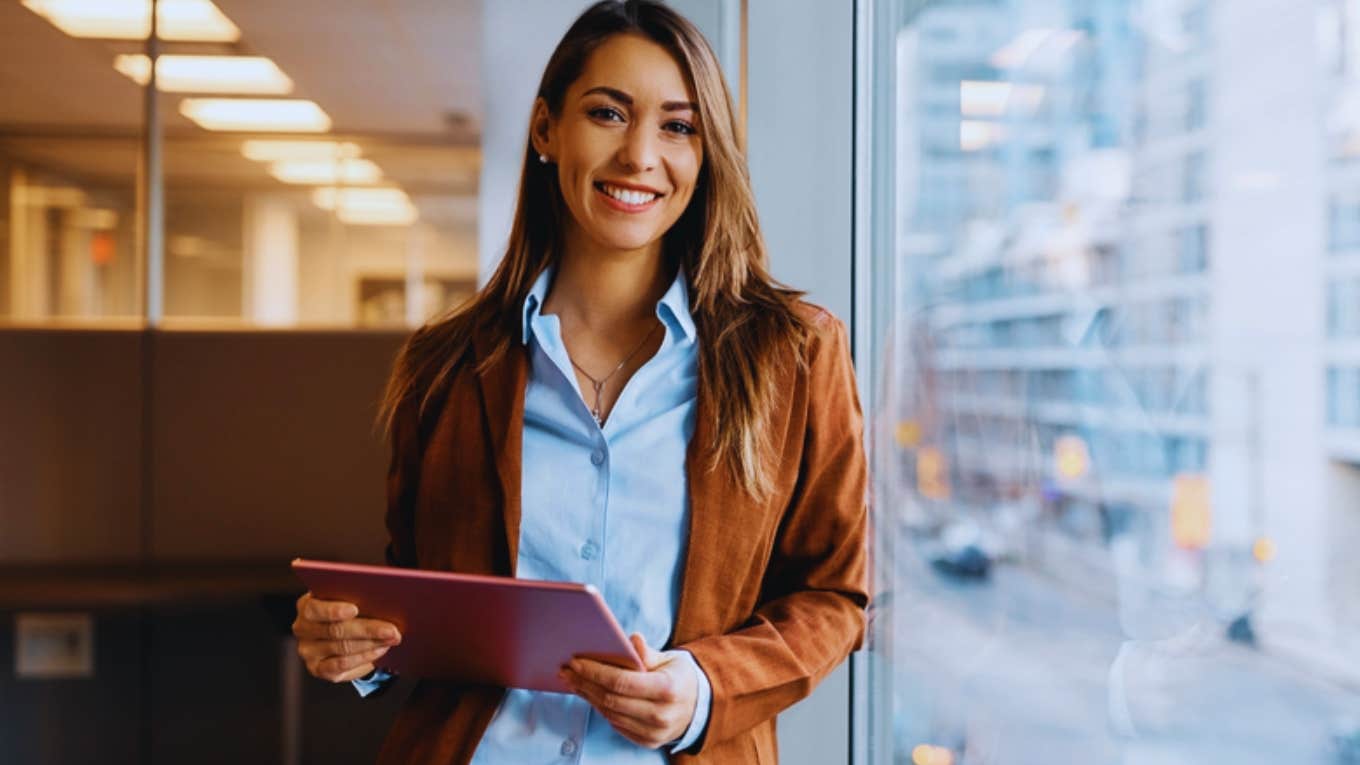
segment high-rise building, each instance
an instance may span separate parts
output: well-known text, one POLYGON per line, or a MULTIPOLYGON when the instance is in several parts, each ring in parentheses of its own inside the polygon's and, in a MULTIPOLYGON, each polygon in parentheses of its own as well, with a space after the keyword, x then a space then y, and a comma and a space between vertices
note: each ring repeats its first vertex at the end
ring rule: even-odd
POLYGON ((917 402, 913 409, 931 465, 920 503, 986 516, 1022 496, 1041 508, 1033 522, 1072 556, 1109 566, 1104 544, 1131 538, 1138 564, 1150 579, 1199 602, 1224 621, 1250 611, 1263 635, 1299 645, 1337 644, 1337 623, 1360 620, 1338 584, 1358 575, 1341 545, 1360 530, 1360 243, 1360 103, 1356 96, 1360 3, 1338 0, 1299 4, 1284 14, 1260 14, 1241 4, 1201 0, 1054 2, 926 3, 898 41, 898 191, 903 303, 912 306, 917 402), (1331 69, 1317 65, 1319 31, 1338 30, 1331 69), (1346 118, 1354 131, 1336 132, 1346 118))

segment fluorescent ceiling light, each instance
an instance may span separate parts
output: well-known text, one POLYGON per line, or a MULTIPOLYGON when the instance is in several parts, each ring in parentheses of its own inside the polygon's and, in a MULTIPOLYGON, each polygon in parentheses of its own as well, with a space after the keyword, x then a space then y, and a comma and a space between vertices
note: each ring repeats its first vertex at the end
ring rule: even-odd
POLYGON ((329 160, 358 158, 360 151, 358 145, 348 142, 296 140, 298 141, 252 139, 244 142, 241 149, 243 157, 255 161, 310 160, 329 160))
POLYGON ((227 131, 325 132, 330 129, 331 120, 314 101, 295 99, 253 99, 187 98, 180 105, 180 113, 208 130, 227 131))
POLYGON ((354 185, 377 183, 382 177, 381 169, 368 159, 345 159, 341 160, 286 160, 273 163, 268 171, 277 179, 285 183, 319 185, 336 184, 354 185))
POLYGON ((354 225, 372 225, 405 226, 415 223, 418 218, 418 214, 415 208, 411 207, 405 210, 382 211, 352 210, 342 207, 337 213, 338 219, 343 223, 354 225))
POLYGON ((1016 69, 1032 65, 1038 68, 1049 69, 1056 65, 1072 46, 1082 39, 1083 34, 1080 30, 1066 29, 1037 28, 1023 31, 1012 41, 995 52, 989 59, 993 66, 1003 69, 1016 69))
POLYGON ((417 210, 406 193, 398 188, 344 189, 322 188, 314 191, 312 197, 315 204, 325 210, 334 211, 342 222, 358 225, 409 225, 418 218, 417 210))
MULTIPOLYGON (((150 33, 150 1, 146 0, 21 0, 24 6, 43 17, 67 34, 76 37, 108 39, 146 39, 150 33)), ((209 0, 159 0, 158 37, 165 40, 207 42, 237 42, 241 31, 209 0)))
POLYGON ((1030 113, 1035 110, 1042 99, 1045 90, 1039 85, 1018 85, 1007 82, 985 81, 961 81, 960 86, 960 110, 963 115, 973 117, 994 117, 1001 116, 1010 111, 1030 113))
POLYGON ((960 149, 966 152, 976 151, 986 148, 1000 141, 1003 136, 1002 126, 994 122, 975 120, 962 120, 960 124, 960 149))
MULTIPOLYGON (((277 95, 286 94, 292 91, 293 83, 272 60, 263 57, 190 55, 166 55, 158 57, 157 70, 157 89, 166 92, 264 94, 277 95)), ((125 55, 116 56, 114 68, 144 87, 149 82, 151 68, 149 58, 143 54, 125 55)))

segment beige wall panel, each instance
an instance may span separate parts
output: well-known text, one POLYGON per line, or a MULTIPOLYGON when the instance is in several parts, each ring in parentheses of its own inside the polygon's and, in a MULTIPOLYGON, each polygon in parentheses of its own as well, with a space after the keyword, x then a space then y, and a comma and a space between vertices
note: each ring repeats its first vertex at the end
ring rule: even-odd
POLYGON ((380 562, 386 534, 383 523, 386 450, 373 425, 379 398, 403 333, 286 331, 282 332, 170 332, 158 336, 154 357, 152 555, 155 560, 288 558, 300 556, 380 562))
POLYGON ((129 562, 140 554, 140 515, 142 471, 141 332, 40 329, 9 329, 0 331, 0 564, 129 562))

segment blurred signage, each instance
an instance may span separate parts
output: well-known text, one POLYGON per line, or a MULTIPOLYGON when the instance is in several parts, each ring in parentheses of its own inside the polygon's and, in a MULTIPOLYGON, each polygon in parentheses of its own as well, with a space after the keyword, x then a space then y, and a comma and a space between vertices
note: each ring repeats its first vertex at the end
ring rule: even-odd
POLYGON ((923 447, 918 451, 916 463, 917 471, 917 487, 920 495, 929 499, 944 500, 950 497, 949 475, 947 461, 942 452, 937 447, 923 447))
POLYGON ((1173 541, 1180 548, 1194 550, 1202 549, 1208 545, 1211 529, 1210 483, 1208 477, 1198 474, 1179 474, 1173 480, 1171 506, 1171 526, 1173 541))

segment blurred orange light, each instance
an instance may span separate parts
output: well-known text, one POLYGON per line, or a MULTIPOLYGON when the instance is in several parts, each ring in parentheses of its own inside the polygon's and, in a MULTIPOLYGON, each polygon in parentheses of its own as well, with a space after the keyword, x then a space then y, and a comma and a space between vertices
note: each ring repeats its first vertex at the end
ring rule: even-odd
POLYGON ((912 765, 953 765, 953 752, 947 748, 926 744, 920 744, 912 749, 912 765))
POLYGON ((949 498, 950 492, 947 461, 938 448, 932 447, 922 447, 917 454, 917 483, 918 492, 923 496, 930 499, 944 500, 949 498))
POLYGON ((1274 559, 1276 555, 1276 545, 1269 537, 1259 537, 1253 545, 1253 555, 1256 560, 1261 563, 1267 563, 1274 559))
POLYGON ((105 231, 98 231, 91 236, 91 253, 93 262, 97 265, 107 265, 114 261, 116 253, 115 241, 111 232, 105 231))
POLYGON ((1089 453, 1086 442, 1080 437, 1075 435, 1066 435, 1058 438, 1055 444, 1055 469, 1059 477, 1066 480, 1077 480, 1085 476, 1089 470, 1090 460, 1089 453))
POLYGON ((906 420, 897 424, 895 431, 895 439, 899 447, 904 448, 912 448, 919 445, 921 437, 921 429, 918 423, 913 420, 906 420))
POLYGON ((1211 527, 1210 483, 1206 476, 1194 474, 1180 474, 1173 479, 1171 506, 1171 520, 1173 541, 1179 547, 1186 549, 1203 549, 1209 543, 1211 527))

